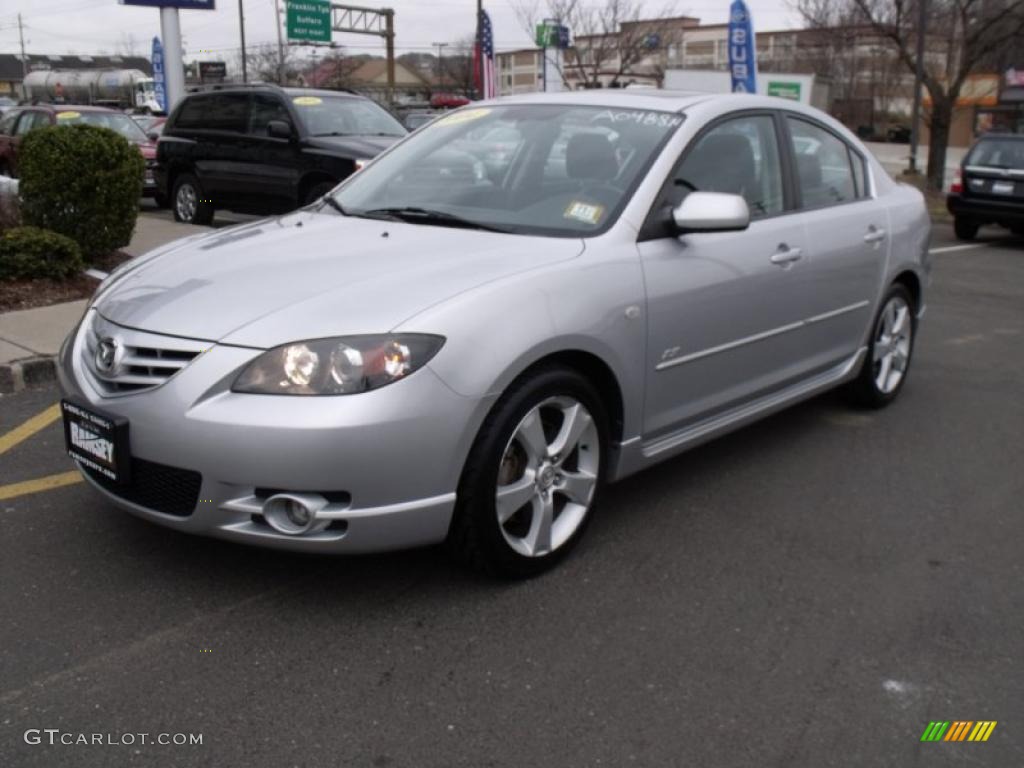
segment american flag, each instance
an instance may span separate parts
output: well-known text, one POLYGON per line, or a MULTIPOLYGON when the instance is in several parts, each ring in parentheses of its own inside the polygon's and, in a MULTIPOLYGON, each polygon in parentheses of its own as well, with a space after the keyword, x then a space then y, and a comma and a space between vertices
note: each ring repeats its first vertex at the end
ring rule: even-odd
POLYGON ((494 54, 493 31, 489 16, 486 11, 481 11, 479 22, 478 38, 474 53, 476 87, 484 100, 498 96, 494 54))

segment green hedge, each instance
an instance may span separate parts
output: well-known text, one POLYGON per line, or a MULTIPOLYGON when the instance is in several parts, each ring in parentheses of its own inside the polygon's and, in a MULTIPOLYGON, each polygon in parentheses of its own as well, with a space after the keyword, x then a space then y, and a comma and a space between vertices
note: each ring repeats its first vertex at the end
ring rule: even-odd
POLYGON ((80 124, 69 126, 57 126, 34 130, 25 136, 19 150, 19 171, 22 220, 25 224, 40 227, 69 237, 79 245, 87 262, 129 244, 134 228, 142 190, 144 163, 138 148, 112 130, 80 124))
POLYGON ((26 226, 7 230, 0 239, 0 280, 41 278, 64 279, 80 273, 84 268, 80 248, 74 241, 60 234, 26 226))

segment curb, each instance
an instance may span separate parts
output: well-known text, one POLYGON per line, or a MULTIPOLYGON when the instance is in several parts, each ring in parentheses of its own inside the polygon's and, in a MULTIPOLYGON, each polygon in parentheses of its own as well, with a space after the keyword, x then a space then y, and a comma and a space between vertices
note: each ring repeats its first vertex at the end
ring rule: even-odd
POLYGON ((0 394, 9 394, 55 382, 56 378, 56 356, 46 356, 23 359, 0 365, 0 394))

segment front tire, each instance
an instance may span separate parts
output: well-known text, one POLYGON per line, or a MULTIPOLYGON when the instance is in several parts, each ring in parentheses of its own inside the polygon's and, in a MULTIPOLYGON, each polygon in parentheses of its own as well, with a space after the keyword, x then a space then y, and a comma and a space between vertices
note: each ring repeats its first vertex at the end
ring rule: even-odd
POLYGON ((848 385, 848 391, 856 403, 872 408, 881 408, 890 404, 898 395, 904 385, 911 361, 916 331, 916 310, 911 296, 904 286, 895 283, 886 293, 874 322, 866 359, 857 378, 848 385))
POLYGON ((448 537, 448 548, 460 561, 494 576, 506 578, 526 578, 542 573, 558 563, 578 542, 591 516, 604 476, 608 442, 607 414, 598 394, 585 378, 569 368, 551 365, 516 381, 496 404, 482 426, 472 448, 460 482, 455 513, 448 537))
POLYGON ((959 240, 970 241, 976 237, 979 229, 979 224, 973 220, 960 216, 954 218, 954 233, 959 240))
POLYGON ((197 178, 191 174, 181 174, 175 181, 172 197, 174 219, 178 222, 199 225, 211 225, 214 215, 214 207, 205 194, 197 178))

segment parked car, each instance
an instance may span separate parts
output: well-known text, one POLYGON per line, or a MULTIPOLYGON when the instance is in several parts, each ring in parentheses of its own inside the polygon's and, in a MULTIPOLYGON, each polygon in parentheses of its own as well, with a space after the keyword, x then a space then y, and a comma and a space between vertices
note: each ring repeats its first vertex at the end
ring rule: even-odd
POLYGON ((910 126, 900 125, 893 125, 888 128, 886 134, 887 141, 891 143, 910 143, 912 132, 910 126))
POLYGON ((156 157, 156 145, 129 116, 115 110, 102 107, 65 105, 38 104, 14 108, 0 118, 0 175, 17 177, 17 154, 22 138, 33 129, 47 126, 85 124, 107 128, 115 131, 137 147, 145 161, 143 197, 157 196, 158 192, 153 174, 156 157))
POLYGON ((162 133, 163 127, 167 120, 166 116, 162 116, 147 114, 132 114, 131 117, 152 141, 156 141, 162 133))
POLYGON ((993 134, 982 135, 969 150, 956 172, 947 197, 947 208, 954 217, 954 230, 959 239, 972 240, 982 225, 997 224, 1007 228, 1019 235, 1024 235, 1024 134, 993 134))
POLYGON ((920 191, 893 181, 853 133, 814 108, 760 96, 595 90, 572 93, 520 95, 454 111, 408 137, 312 206, 296 212, 178 241, 122 266, 104 282, 59 354, 68 449, 90 484, 116 506, 177 530, 305 552, 353 553, 443 542, 467 561, 500 575, 529 576, 553 565, 580 539, 604 482, 621 479, 720 434, 838 385, 873 408, 891 404, 905 385, 928 280, 929 217, 920 191), (520 145, 501 177, 472 173, 473 159, 454 148, 467 134, 514 128, 520 145), (794 138, 813 139, 818 149, 795 158, 794 138), (564 142, 564 162, 545 161, 564 142), (439 175, 449 158, 460 170, 439 175))
POLYGON ((407 132, 395 118, 371 100, 353 93, 261 86, 219 87, 186 95, 167 120, 158 147, 157 179, 161 189, 171 201, 176 220, 196 224, 210 223, 217 208, 250 213, 283 213, 316 200, 407 132))

